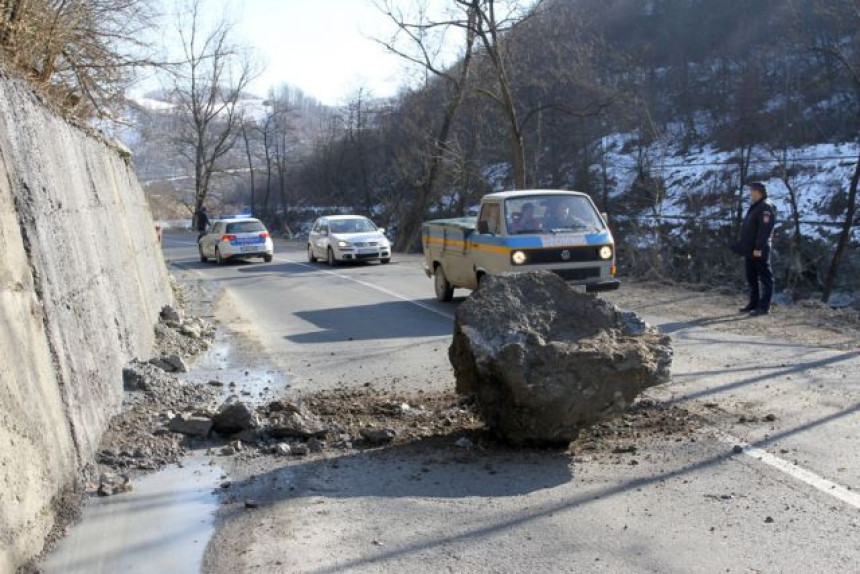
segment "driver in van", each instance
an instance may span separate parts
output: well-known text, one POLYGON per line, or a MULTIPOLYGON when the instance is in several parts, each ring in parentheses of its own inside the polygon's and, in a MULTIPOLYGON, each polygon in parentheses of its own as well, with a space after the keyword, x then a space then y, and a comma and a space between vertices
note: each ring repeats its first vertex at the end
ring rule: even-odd
POLYGON ((539 219, 535 217, 534 213, 535 207, 530 201, 523 204, 518 217, 512 226, 512 233, 520 233, 530 231, 538 231, 543 228, 539 219))

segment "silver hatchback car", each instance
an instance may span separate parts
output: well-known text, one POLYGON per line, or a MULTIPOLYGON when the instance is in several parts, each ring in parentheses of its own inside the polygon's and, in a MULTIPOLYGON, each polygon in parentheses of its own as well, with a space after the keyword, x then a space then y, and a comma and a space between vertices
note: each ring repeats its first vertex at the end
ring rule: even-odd
POLYGON ((339 215, 322 217, 317 219, 309 235, 307 249, 309 261, 326 260, 330 266, 336 266, 339 262, 378 261, 385 265, 391 261, 391 245, 384 233, 384 228, 379 228, 368 218, 355 215, 339 215))

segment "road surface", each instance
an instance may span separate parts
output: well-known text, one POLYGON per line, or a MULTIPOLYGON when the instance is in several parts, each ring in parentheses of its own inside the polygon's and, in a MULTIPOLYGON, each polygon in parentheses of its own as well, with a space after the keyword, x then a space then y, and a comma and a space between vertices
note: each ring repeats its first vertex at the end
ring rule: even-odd
MULTIPOLYGON (((647 303, 635 309, 675 338, 674 382, 648 392, 649 398, 696 412, 698 421, 690 438, 648 436, 637 442, 637 455, 604 453, 572 457, 555 452, 527 451, 461 456, 406 447, 313 460, 297 465, 267 464, 236 466, 237 489, 264 502, 255 513, 225 512, 203 563, 207 571, 318 572, 525 572, 858 572, 860 565, 860 350, 798 344, 709 329, 706 322, 651 315, 647 303)), ((259 338, 264 354, 302 391, 365 385, 407 391, 452 389, 454 379, 447 357, 456 304, 437 303, 417 257, 403 257, 386 266, 376 264, 333 268, 307 263, 302 247, 278 243, 273 263, 204 264, 198 261, 192 235, 166 235, 164 255, 180 273, 220 284, 226 295, 219 318, 229 326, 259 338)))

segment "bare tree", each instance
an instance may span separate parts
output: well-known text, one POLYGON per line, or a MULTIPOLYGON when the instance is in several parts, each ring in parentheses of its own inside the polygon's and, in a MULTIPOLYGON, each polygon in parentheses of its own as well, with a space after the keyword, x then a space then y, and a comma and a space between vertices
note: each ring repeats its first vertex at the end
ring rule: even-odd
POLYGON ((204 15, 204 0, 191 0, 178 19, 178 34, 182 49, 182 63, 173 68, 173 95, 179 107, 179 133, 177 139, 182 154, 194 167, 194 212, 203 206, 208 195, 213 174, 223 169, 221 161, 233 148, 241 132, 242 115, 239 103, 249 85, 259 75, 259 70, 252 60, 250 50, 232 41, 233 23, 223 15, 208 27, 204 15))
POLYGON ((390 0, 386 0, 377 5, 397 27, 397 32, 390 40, 379 42, 390 51, 412 63, 421 66, 427 75, 442 81, 445 86, 446 102, 441 120, 429 140, 429 148, 422 172, 418 177, 415 196, 403 218, 395 247, 399 250, 407 250, 417 242, 421 229, 421 223, 430 205, 443 164, 443 158, 448 147, 455 116, 463 100, 472 65, 476 37, 477 13, 472 4, 456 2, 460 10, 446 19, 434 20, 428 19, 427 4, 419 0, 415 5, 415 14, 411 17, 396 9, 390 0), (455 67, 447 67, 440 60, 441 43, 452 28, 465 30, 462 56, 460 61, 455 67))
MULTIPOLYGON (((817 0, 811 7, 814 23, 808 23, 809 18, 801 18, 808 7, 792 2, 797 17, 800 22, 797 26, 809 49, 834 65, 854 89, 854 103, 857 113, 860 117, 860 51, 857 47, 857 41, 860 34, 860 0, 842 0, 838 2, 828 2, 817 0), (823 34, 812 26, 822 23, 829 33, 823 34)), ((827 304, 836 285, 840 265, 853 236, 854 220, 857 214, 857 193, 860 180, 860 154, 846 193, 844 219, 834 252, 824 280, 821 300, 827 304)), ((856 139, 860 143, 860 133, 856 139)))
POLYGON ((156 64, 150 53, 151 48, 145 39, 147 30, 153 26, 155 15, 152 3, 146 0, 0 0, 0 56, 6 65, 20 72, 66 114, 83 118, 110 117, 123 101, 123 95, 135 69, 156 64))

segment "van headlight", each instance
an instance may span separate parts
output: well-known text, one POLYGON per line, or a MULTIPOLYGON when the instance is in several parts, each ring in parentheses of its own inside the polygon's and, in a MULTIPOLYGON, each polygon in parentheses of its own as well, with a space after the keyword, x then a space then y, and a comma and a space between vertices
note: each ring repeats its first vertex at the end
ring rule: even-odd
POLYGON ((522 251, 514 251, 511 256, 512 262, 516 265, 521 265, 525 263, 527 258, 525 253, 522 251))
POLYGON ((599 251, 599 255, 603 260, 607 260, 611 259, 613 255, 613 251, 612 247, 608 246, 602 246, 599 251))
POLYGON ((337 243, 338 247, 341 248, 348 248, 352 246, 351 243, 347 242, 348 241, 339 240, 337 243))

